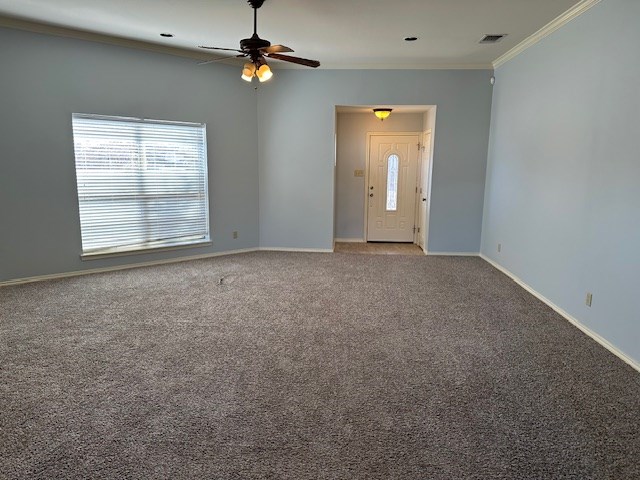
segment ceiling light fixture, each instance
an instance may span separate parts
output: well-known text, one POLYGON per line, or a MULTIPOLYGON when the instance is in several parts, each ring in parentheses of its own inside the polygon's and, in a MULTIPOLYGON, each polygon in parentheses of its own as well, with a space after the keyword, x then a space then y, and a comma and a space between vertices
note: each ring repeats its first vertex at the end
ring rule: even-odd
POLYGON ((242 73, 242 79, 248 82, 251 82, 253 77, 255 74, 256 70, 256 66, 252 63, 246 63, 243 68, 242 73))
POLYGON ((273 74, 269 66, 265 63, 259 67, 256 73, 257 78, 260 82, 264 82, 272 78, 273 74))
POLYGON ((264 82, 272 78, 273 74, 268 64, 266 62, 255 61, 257 62, 249 62, 244 64, 241 77, 244 81, 251 82, 253 77, 257 77, 260 82, 264 82))
POLYGON ((384 119, 388 118, 392 111, 392 109, 390 108, 375 108, 377 109, 373 109, 374 115, 379 119, 384 122, 384 119))

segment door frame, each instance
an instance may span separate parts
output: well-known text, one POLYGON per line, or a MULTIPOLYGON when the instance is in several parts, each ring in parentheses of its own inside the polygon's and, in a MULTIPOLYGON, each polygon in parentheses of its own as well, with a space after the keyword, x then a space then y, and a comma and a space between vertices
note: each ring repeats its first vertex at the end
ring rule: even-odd
MULTIPOLYGON (((369 191, 369 172, 370 148, 371 138, 375 136, 417 136, 421 142, 425 132, 420 131, 418 132, 398 132, 367 132, 366 136, 365 163, 365 174, 364 203, 364 226, 363 237, 365 244, 368 240, 368 223, 369 203, 368 199, 369 191)), ((416 244, 416 237, 414 233, 414 239, 413 243, 416 244)), ((417 169, 419 166, 420 158, 418 158, 417 169)), ((418 152, 420 157, 421 150, 419 148, 418 152)), ((414 223, 415 221, 415 214, 414 216, 414 223)), ((417 198, 417 192, 415 198, 417 198)))
POLYGON ((416 225, 420 225, 419 220, 420 211, 419 206, 422 197, 426 198, 426 206, 425 210, 426 216, 423 231, 416 232, 414 243, 419 245, 419 236, 423 236, 423 250, 426 255, 428 251, 428 238, 431 200, 431 185, 433 166, 434 138, 433 129, 427 129, 421 133, 421 150, 418 169, 420 173, 418 177, 419 187, 423 185, 426 190, 423 190, 422 195, 419 191, 417 194, 416 219, 415 218, 416 225), (422 178, 422 161, 428 161, 427 173, 427 177, 424 182, 422 178), (429 152, 423 150, 425 146, 425 136, 430 135, 429 152))

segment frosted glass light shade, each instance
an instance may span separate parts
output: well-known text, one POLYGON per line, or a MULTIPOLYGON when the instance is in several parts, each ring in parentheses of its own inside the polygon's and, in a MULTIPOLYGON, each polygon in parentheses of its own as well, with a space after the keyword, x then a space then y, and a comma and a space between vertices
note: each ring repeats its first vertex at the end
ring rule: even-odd
POLYGON ((251 81, 256 72, 256 67, 253 63, 249 62, 248 62, 244 64, 242 72, 242 79, 248 82, 252 82, 251 81))
POLYGON ((373 111, 376 117, 382 121, 387 118, 388 118, 393 109, 388 108, 381 108, 379 109, 374 109, 373 111))
POLYGON ((261 83, 268 80, 272 78, 273 74, 270 68, 267 64, 264 64, 257 70, 256 75, 261 83))

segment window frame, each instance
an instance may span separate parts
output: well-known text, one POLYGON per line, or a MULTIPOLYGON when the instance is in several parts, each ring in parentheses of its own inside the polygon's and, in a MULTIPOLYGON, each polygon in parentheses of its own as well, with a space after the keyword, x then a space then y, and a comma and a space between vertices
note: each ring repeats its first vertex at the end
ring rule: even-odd
POLYGON ((209 175, 207 129, 206 123, 174 121, 136 117, 80 113, 72 113, 71 129, 73 148, 74 173, 76 180, 76 196, 78 203, 78 218, 80 225, 81 253, 79 257, 83 260, 89 260, 115 256, 124 256, 199 247, 212 245, 211 232, 209 186, 209 175), (147 125, 168 125, 188 127, 197 127, 202 129, 202 171, 204 179, 204 217, 206 228, 205 236, 200 235, 186 236, 181 241, 153 240, 131 245, 109 247, 92 250, 85 250, 82 238, 82 222, 80 214, 80 194, 78 180, 78 173, 75 143, 75 132, 73 123, 74 119, 84 119, 136 123, 147 125))

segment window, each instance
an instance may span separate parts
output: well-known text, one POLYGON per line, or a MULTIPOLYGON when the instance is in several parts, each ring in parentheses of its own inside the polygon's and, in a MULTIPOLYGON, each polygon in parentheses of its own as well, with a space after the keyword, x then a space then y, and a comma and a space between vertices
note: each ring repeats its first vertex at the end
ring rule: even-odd
POLYGON ((72 117, 83 256, 88 256, 209 242, 206 142, 206 125, 130 118, 77 114, 72 117))
POLYGON ((386 211, 397 211, 398 180, 399 160, 398 155, 393 154, 388 157, 387 162, 387 192, 386 211))

